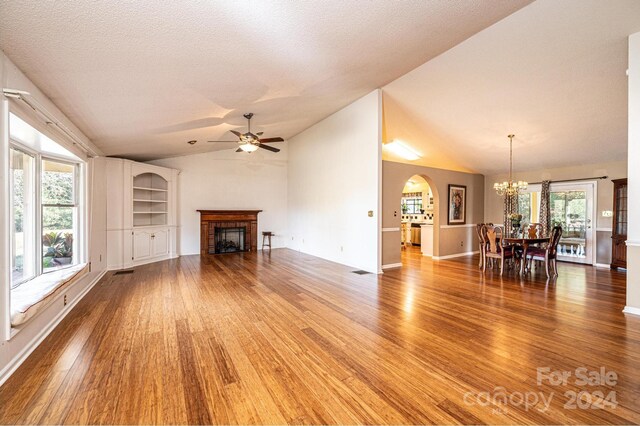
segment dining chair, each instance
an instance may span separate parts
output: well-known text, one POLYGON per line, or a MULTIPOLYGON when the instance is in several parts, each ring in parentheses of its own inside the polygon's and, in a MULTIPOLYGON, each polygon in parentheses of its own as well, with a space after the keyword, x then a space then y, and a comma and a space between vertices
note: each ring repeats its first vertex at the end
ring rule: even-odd
POLYGON ((543 227, 541 223, 530 223, 528 229, 527 233, 529 238, 542 238, 544 235, 544 231, 543 227))
POLYGON ((562 236, 562 227, 556 226, 552 229, 549 242, 546 247, 530 247, 527 252, 527 258, 531 261, 545 261, 545 269, 548 279, 550 276, 550 270, 552 269, 554 277, 558 275, 557 266, 557 250, 559 241, 562 236))
POLYGON ((481 232, 485 235, 489 245, 486 247, 485 252, 483 268, 483 273, 486 269, 486 266, 489 260, 494 260, 492 259, 500 260, 500 275, 504 273, 505 260, 511 259, 515 261, 517 259, 515 249, 513 245, 504 245, 503 231, 502 227, 490 225, 484 225, 481 232))
POLYGON ((479 223, 475 225, 479 243, 479 251, 480 257, 479 264, 479 268, 483 267, 485 260, 485 256, 488 245, 488 240, 485 232, 483 232, 483 228, 486 224, 486 226, 493 226, 493 223, 479 223))
POLYGON ((485 242, 482 233, 482 229, 485 224, 483 223, 479 223, 477 224, 476 225, 476 231, 479 243, 479 268, 482 268, 484 261, 484 250, 485 242))

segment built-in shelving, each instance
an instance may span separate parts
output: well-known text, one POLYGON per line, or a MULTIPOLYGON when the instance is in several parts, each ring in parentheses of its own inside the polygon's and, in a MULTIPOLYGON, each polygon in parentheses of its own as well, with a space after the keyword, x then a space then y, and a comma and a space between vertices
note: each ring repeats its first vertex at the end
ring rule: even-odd
POLYGON ((133 227, 163 225, 167 225, 168 189, 168 182, 160 175, 153 173, 143 173, 133 177, 133 227))
POLYGON ((168 189, 153 188, 145 187, 133 186, 133 189, 136 190, 150 191, 163 192, 168 192, 168 189))

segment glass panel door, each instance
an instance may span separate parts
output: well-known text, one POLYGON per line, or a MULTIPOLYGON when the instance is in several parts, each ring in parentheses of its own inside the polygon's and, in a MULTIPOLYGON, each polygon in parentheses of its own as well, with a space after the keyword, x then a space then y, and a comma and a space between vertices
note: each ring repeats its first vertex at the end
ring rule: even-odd
POLYGON ((594 184, 588 184, 552 184, 550 196, 551 222, 552 226, 562 226, 563 233, 558 246, 558 259, 572 262, 592 264, 593 240, 592 218, 594 184))

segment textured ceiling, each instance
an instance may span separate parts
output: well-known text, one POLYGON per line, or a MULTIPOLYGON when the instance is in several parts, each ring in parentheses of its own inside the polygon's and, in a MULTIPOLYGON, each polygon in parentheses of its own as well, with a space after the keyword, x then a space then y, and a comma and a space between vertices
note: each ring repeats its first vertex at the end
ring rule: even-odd
MULTIPOLYGON (((627 89, 628 35, 640 31, 640 1, 634 0, 538 0, 389 84, 383 88, 385 140, 401 139, 425 155, 417 164, 490 174, 508 171, 508 133, 514 133, 514 169, 530 170, 627 159, 627 89)), ((384 158, 401 161, 385 152, 384 158)))
POLYGON ((530 0, 408 0, 399 2, 386 0, 296 1, 188 1, 174 2, 112 0, 107 2, 95 1, 51 2, 15 1, 1 3, 0 12, 0 48, 107 154, 147 159, 192 153, 226 147, 201 142, 208 139, 232 138, 228 130, 244 125, 243 112, 255 112, 254 127, 269 136, 289 138, 370 91, 385 84, 526 5, 530 0), (196 138, 200 143, 190 147, 185 142, 196 138))

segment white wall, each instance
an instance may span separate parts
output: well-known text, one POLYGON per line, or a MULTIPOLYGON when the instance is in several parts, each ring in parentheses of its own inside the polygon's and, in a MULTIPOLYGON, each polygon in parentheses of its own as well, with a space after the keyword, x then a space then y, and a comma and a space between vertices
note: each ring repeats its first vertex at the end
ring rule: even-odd
POLYGON ((379 224, 381 160, 381 91, 376 90, 299 134, 289 141, 288 206, 290 240, 289 247, 316 256, 371 272, 379 272, 379 224), (368 211, 373 211, 373 217, 368 217, 368 211))
POLYGON ((259 209, 263 210, 258 217, 258 247, 261 248, 261 231, 273 231, 275 235, 272 240, 273 248, 286 246, 287 236, 287 143, 272 144, 282 150, 277 154, 262 149, 250 154, 244 153, 236 153, 234 149, 156 160, 153 164, 180 170, 178 181, 178 225, 179 233, 177 250, 180 255, 200 254, 200 221, 198 209, 259 209))
MULTIPOLYGON (((10 329, 9 314, 9 296, 10 272, 5 260, 9 258, 8 238, 3 238, 0 248, 0 385, 5 380, 73 307, 102 275, 106 270, 106 200, 104 196, 104 169, 96 162, 89 160, 87 166, 87 190, 85 196, 90 218, 86 226, 89 241, 88 250, 88 258, 93 267, 89 274, 69 287, 57 297, 45 310, 18 329, 10 329), (69 302, 65 308, 63 301, 64 294, 69 302)), ((29 91, 32 99, 42 106, 96 152, 101 153, 61 112, 4 54, 0 51, 0 87, 29 91)), ((0 135, 0 181, 2 186, 0 202, 0 235, 9 235, 9 225, 7 215, 9 211, 8 189, 8 139, 7 128, 8 112, 3 108, 0 117, 0 129, 4 129, 0 135)), ((26 114, 33 114, 17 102, 11 104, 26 114)), ((54 138, 74 150, 69 141, 60 136, 54 138)), ((4 97, 0 94, 0 100, 6 102, 4 97)), ((38 120, 34 116, 29 119, 38 120)))
POLYGON ((640 315, 640 169, 637 164, 640 157, 640 33, 635 33, 629 37, 629 64, 628 129, 629 133, 628 140, 628 208, 629 220, 627 240, 627 263, 628 267, 627 284, 627 305, 626 310, 640 315))

